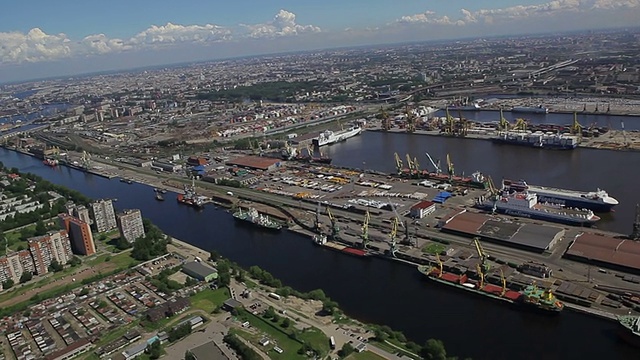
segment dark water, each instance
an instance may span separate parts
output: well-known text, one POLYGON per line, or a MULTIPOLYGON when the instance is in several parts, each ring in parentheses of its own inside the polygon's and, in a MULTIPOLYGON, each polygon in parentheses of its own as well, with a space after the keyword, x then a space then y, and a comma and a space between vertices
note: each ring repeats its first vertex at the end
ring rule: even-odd
POLYGON ((424 153, 428 152, 436 163, 440 159, 442 169, 446 172, 446 157, 449 153, 457 175, 464 172, 467 176, 477 170, 491 176, 497 185, 503 177, 509 179, 523 179, 531 184, 587 191, 594 191, 598 188, 606 190, 620 202, 614 213, 604 214, 597 224, 598 228, 624 233, 630 233, 635 211, 635 204, 640 202, 640 193, 637 180, 640 176, 640 152, 621 152, 580 148, 570 151, 556 151, 514 146, 493 144, 491 141, 440 137, 412 134, 389 134, 378 132, 365 132, 361 135, 347 141, 324 148, 323 151, 332 157, 334 165, 373 169, 386 172, 395 172, 394 152, 398 153, 403 161, 407 153, 417 158, 422 169, 435 170, 424 153))
MULTIPOLYGON (((63 167, 54 169, 44 166, 36 159, 0 148, 0 160, 6 165, 37 174, 51 181, 80 191, 93 198, 109 197, 119 199, 115 204, 118 209, 138 208, 165 232, 207 250, 213 249, 244 266, 257 265, 269 271, 286 284, 303 291, 321 288, 341 305, 348 314, 361 320, 388 325, 403 332, 412 340, 421 343, 432 337, 442 339, 452 354, 482 359, 638 359, 638 351, 619 341, 615 334, 616 324, 566 311, 558 317, 548 317, 519 311, 422 280, 414 268, 380 259, 361 260, 313 246, 309 240, 292 233, 270 234, 237 225, 229 214, 210 206, 200 212, 176 203, 171 193, 166 195, 167 201, 157 202, 150 187, 137 184, 128 185, 117 180, 109 180, 63 167)), ((400 137, 389 137, 390 141, 400 141, 400 137)))

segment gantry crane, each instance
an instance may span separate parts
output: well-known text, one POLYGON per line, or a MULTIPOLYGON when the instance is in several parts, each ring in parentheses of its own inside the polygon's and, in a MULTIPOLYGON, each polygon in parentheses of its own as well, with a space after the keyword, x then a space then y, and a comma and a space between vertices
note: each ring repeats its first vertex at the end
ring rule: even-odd
POLYGON ((580 136, 581 138, 582 134, 582 131, 583 127, 578 121, 577 116, 577 112, 574 112, 574 116, 572 125, 570 131, 571 134, 580 136))
POLYGON ((503 111, 501 107, 500 112, 500 118, 498 126, 498 130, 502 132, 505 132, 509 130, 510 128, 510 124, 507 119, 503 116, 503 111))
POLYGON ((390 236, 390 247, 389 254, 391 257, 395 257, 396 250, 396 239, 398 227, 398 218, 396 217, 393 222, 391 231, 390 236))
POLYGON ((340 230, 337 221, 331 212, 329 207, 327 206, 326 210, 331 224, 331 239, 334 240, 338 240, 339 238, 339 232, 340 230))
POLYGON ((449 177, 452 178, 455 174, 454 164, 452 162, 448 153, 446 157, 447 163, 447 168, 449 177))
POLYGON ((403 171, 403 165, 402 161, 399 156, 398 153, 394 153, 395 160, 396 164, 396 169, 398 174, 401 175, 403 171))
POLYGON ((406 120, 407 126, 406 131, 407 133, 411 133, 415 132, 416 128, 416 117, 412 109, 411 110, 407 104, 405 112, 406 112, 406 120))
POLYGON ((473 242, 476 248, 476 250, 480 259, 480 264, 479 266, 482 274, 484 275, 488 272, 489 268, 489 264, 487 261, 488 256, 484 251, 479 241, 479 237, 475 237, 472 242, 473 242))
POLYGON ((365 214, 364 223, 363 221, 361 237, 362 239, 362 248, 367 248, 369 242, 368 229, 370 218, 370 214, 368 210, 367 210, 365 214))

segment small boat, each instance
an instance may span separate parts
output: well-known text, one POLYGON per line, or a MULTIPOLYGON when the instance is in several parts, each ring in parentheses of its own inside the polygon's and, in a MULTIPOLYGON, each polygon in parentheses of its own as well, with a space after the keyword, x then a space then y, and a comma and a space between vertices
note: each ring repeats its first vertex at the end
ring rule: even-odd
POLYGON ((155 198, 155 199, 159 201, 163 201, 165 200, 161 193, 157 192, 156 191, 155 198))

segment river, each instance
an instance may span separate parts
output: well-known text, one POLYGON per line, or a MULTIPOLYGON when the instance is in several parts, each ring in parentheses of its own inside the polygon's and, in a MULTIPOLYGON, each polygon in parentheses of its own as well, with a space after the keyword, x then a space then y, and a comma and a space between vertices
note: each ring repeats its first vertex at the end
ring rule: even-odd
MULTIPOLYGON (((351 316, 364 321, 388 325, 403 332, 412 340, 422 344, 430 337, 442 339, 451 354, 476 359, 573 359, 577 358, 602 359, 638 359, 638 351, 619 340, 615 333, 617 327, 615 323, 567 311, 555 318, 519 311, 484 299, 478 298, 422 280, 415 268, 381 259, 357 259, 312 245, 308 239, 286 231, 279 234, 266 233, 236 224, 228 213, 210 205, 200 212, 173 202, 173 194, 166 194, 167 201, 157 202, 151 188, 140 184, 126 184, 114 179, 110 180, 64 167, 52 168, 44 166, 38 159, 0 148, 0 160, 8 167, 17 167, 22 171, 35 173, 50 181, 79 191, 93 198, 117 198, 116 209, 139 208, 143 214, 170 235, 207 250, 214 250, 245 267, 256 265, 270 272, 285 284, 303 291, 321 288, 351 316)), ((403 138, 391 136, 385 138, 398 146, 403 138)), ((370 141, 370 133, 356 139, 370 141)), ((372 163, 375 158, 368 155, 365 160, 372 163)), ((338 156, 336 160, 343 163, 347 161, 338 156)), ((345 145, 356 144, 350 140, 345 145)))

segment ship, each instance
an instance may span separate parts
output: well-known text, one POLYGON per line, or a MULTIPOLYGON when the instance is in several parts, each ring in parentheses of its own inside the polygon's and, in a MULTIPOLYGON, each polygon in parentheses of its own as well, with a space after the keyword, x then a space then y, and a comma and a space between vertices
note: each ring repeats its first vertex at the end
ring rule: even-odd
POLYGON ((352 247, 344 245, 328 240, 326 235, 322 234, 315 234, 311 237, 314 244, 349 255, 362 258, 367 257, 370 255, 366 250, 352 247))
POLYGON ((344 141, 350 138, 358 135, 362 132, 362 128, 356 125, 345 129, 335 132, 327 130, 319 134, 319 136, 315 139, 313 139, 314 145, 317 141, 317 146, 323 146, 330 145, 337 142, 344 141))
POLYGON ((543 149, 570 150, 577 148, 579 144, 580 140, 578 136, 559 133, 536 131, 538 132, 522 131, 504 131, 506 132, 501 132, 491 138, 492 142, 499 144, 517 145, 543 149))
POLYGON ((482 196, 476 199, 476 207, 483 209, 506 214, 508 215, 561 223, 565 224, 583 226, 589 226, 601 219, 592 212, 592 210, 567 207, 559 204, 539 202, 537 194, 527 191, 514 193, 502 192, 491 197, 482 196))
POLYGON ((50 158, 46 158, 43 160, 43 164, 51 167, 55 167, 59 164, 58 160, 50 158))
POLYGON ((246 211, 243 211, 240 207, 234 214, 233 212, 233 217, 237 220, 263 228, 271 230, 279 231, 282 227, 282 225, 268 216, 260 213, 254 208, 250 208, 246 211))
POLYGON ((164 198, 160 192, 156 192, 155 197, 155 199, 159 201, 163 201, 165 200, 164 198))
POLYGON ((324 155, 321 151, 314 152, 311 147, 308 148, 306 154, 304 154, 288 144, 284 147, 286 148, 282 150, 281 155, 284 160, 293 161, 305 162, 312 163, 329 164, 332 162, 332 158, 324 155))
POLYGON ((562 205, 569 207, 582 208, 589 209, 595 212, 610 212, 614 206, 618 205, 619 201, 610 196, 606 191, 599 189, 595 191, 586 192, 564 189, 531 185, 527 184, 524 180, 515 181, 507 180, 503 180, 502 184, 504 191, 513 192, 519 192, 528 191, 537 194, 539 202, 549 202, 562 205))
POLYGON ((476 103, 471 103, 473 104, 463 105, 454 105, 448 106, 447 105, 446 110, 453 111, 478 111, 482 108, 481 107, 480 105, 476 103))
POLYGON ((204 207, 205 201, 206 198, 197 194, 195 188, 194 180, 192 178, 192 184, 190 187, 185 184, 184 190, 184 194, 177 194, 177 200, 179 203, 187 205, 200 209, 204 207))
POLYGON ((625 315, 618 317, 618 322, 620 326, 620 332, 619 330, 620 337, 628 343, 637 347, 640 347, 640 316, 625 315))
POLYGON ((469 293, 473 293, 484 297, 516 306, 529 310, 533 310, 548 314, 557 314, 564 309, 564 304, 556 299, 554 295, 548 290, 532 289, 527 290, 527 288, 521 292, 510 289, 506 286, 506 279, 502 278, 502 286, 486 283, 482 275, 478 281, 469 278, 466 274, 456 274, 444 271, 441 262, 439 268, 423 265, 418 265, 418 271, 428 279, 435 282, 462 290, 469 293))
POLYGON ((519 113, 528 113, 543 114, 547 114, 549 111, 549 109, 540 105, 541 106, 533 107, 513 107, 510 112, 519 113))

